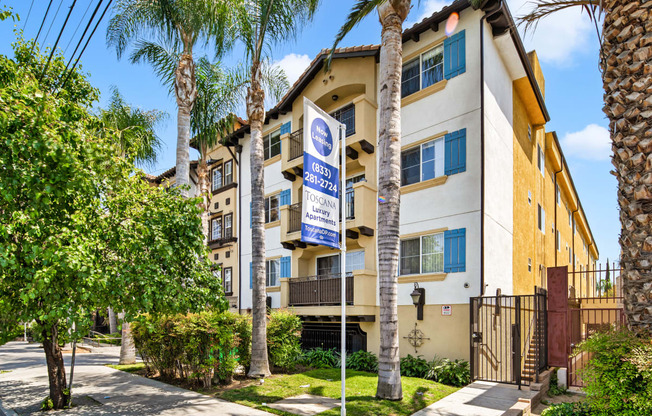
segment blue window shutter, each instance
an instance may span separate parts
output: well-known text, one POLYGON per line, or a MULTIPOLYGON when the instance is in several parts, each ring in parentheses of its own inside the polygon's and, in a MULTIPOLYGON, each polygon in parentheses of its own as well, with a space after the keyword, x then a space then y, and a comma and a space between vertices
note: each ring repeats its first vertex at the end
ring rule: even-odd
POLYGON ((461 130, 447 134, 445 137, 445 174, 450 175, 463 172, 466 170, 466 129, 461 129, 461 130))
POLYGON ((444 273, 465 272, 465 253, 466 249, 465 238, 465 228, 445 231, 444 264, 444 273))
POLYGON ((250 289, 253 289, 253 269, 252 262, 250 262, 250 282, 249 280, 250 285, 250 289))
POLYGON ((250 202, 250 228, 252 228, 253 220, 253 215, 252 202, 250 202))
POLYGON ((286 205, 290 205, 291 203, 291 189, 281 190, 279 201, 281 206, 286 205))
POLYGON ((286 122, 288 123, 284 123, 281 127, 280 132, 281 135, 292 132, 291 131, 291 122, 286 122))
POLYGON ((462 31, 448 38, 444 42, 444 78, 449 79, 465 72, 465 30, 462 31))
POLYGON ((287 278, 291 277, 291 256, 285 256, 287 257, 282 257, 280 260, 280 277, 283 278, 287 278))

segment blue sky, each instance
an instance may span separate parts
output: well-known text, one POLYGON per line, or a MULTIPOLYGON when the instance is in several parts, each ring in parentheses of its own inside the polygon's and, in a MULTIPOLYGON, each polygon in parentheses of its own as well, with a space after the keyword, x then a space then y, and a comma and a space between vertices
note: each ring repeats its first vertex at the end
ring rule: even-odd
MULTIPOLYGON (((616 198, 617 182, 611 174, 610 149, 607 120, 602 112, 602 86, 598 65, 598 40, 593 26, 586 15, 577 10, 567 10, 540 23, 534 35, 529 33, 522 38, 527 50, 536 49, 540 59, 546 80, 546 100, 551 119, 546 130, 557 132, 584 208, 601 254, 600 261, 617 260, 619 251, 618 236, 620 229, 616 198)), ((145 109, 157 109, 166 111, 170 117, 159 133, 165 145, 156 166, 147 171, 157 174, 174 165, 176 140, 176 103, 146 65, 132 65, 124 58, 118 62, 115 51, 107 49, 105 37, 109 13, 95 34, 82 58, 83 70, 90 74, 91 83, 100 89, 102 96, 99 105, 105 105, 112 85, 116 85, 128 102, 145 109)), ((276 47, 272 59, 285 69, 292 83, 300 75, 311 60, 321 49, 329 47, 339 27, 344 21, 353 1, 339 0, 325 0, 313 21, 305 27, 296 41, 276 47)), ((12 55, 10 43, 14 38, 13 28, 25 29, 25 38, 32 38, 36 35, 48 2, 44 0, 6 0, 1 3, 8 5, 21 16, 21 21, 14 23, 7 21, 0 23, 0 54, 12 55)), ((341 46, 348 46, 379 43, 380 27, 375 13, 362 22, 343 42, 341 46)), ((67 27, 59 43, 59 47, 65 49, 88 6, 85 22, 96 4, 95 0, 78 0, 67 27)), ((62 5, 45 41, 46 46, 53 46, 72 0, 55 0, 42 32, 47 32, 60 1, 62 5)), ((441 9, 448 2, 436 0, 414 1, 406 27, 441 9)), ((525 14, 529 7, 526 0, 507 0, 514 17, 525 14)), ((237 51, 223 60, 225 65, 235 65, 241 57, 237 51)), ((67 49, 66 57, 70 56, 75 46, 76 41, 67 49)), ((79 37, 84 28, 82 24, 77 31, 75 39, 79 37)))

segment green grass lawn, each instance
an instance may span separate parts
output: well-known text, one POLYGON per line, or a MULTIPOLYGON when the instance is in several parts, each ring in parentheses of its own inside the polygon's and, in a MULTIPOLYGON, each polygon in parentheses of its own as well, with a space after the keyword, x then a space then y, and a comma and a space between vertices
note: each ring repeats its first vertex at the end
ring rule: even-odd
POLYGON ((119 365, 107 365, 107 367, 113 368, 119 370, 131 373, 135 373, 140 372, 140 371, 145 369, 145 364, 143 363, 135 363, 137 364, 119 365))
MULTIPOLYGON (((376 400, 375 396, 377 383, 377 374, 347 370, 346 388, 347 396, 347 415, 409 415, 460 389, 431 381, 417 378, 402 377, 403 393, 403 401, 376 400)), ((292 415, 262 405, 262 403, 270 403, 301 394, 310 394, 339 399, 341 390, 340 381, 340 369, 327 369, 323 370, 314 370, 299 374, 274 376, 265 380, 263 385, 253 385, 243 388, 222 390, 215 393, 216 397, 281 415, 292 415), (311 387, 299 387, 309 385, 311 387)), ((339 407, 319 414, 326 416, 340 415, 339 407)))

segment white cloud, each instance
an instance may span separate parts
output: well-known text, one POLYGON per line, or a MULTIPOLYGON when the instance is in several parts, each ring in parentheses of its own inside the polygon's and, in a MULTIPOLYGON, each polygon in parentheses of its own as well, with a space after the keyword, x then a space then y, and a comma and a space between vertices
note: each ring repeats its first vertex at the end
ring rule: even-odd
POLYGON ((608 160, 611 154, 611 141, 609 131, 604 127, 594 124, 590 124, 582 130, 577 132, 567 133, 561 141, 561 145, 566 155, 588 160, 608 160))
POLYGON ((283 57, 280 61, 273 62, 275 66, 278 66, 284 70, 291 86, 305 70, 307 68, 311 61, 310 57, 306 54, 300 55, 293 53, 291 53, 283 57))
MULTIPOLYGON (((535 49, 540 60, 558 66, 568 66, 572 64, 577 53, 591 47, 598 48, 597 42, 594 46, 589 43, 590 35, 594 27, 587 14, 582 12, 580 7, 559 11, 542 19, 534 30, 529 30, 527 34, 523 34, 524 24, 518 27, 527 50, 535 49)), ((508 0, 508 4, 516 22, 518 25, 518 17, 522 16, 531 11, 533 6, 530 0, 508 0)))
MULTIPOLYGON (((418 8, 421 9, 421 13, 418 15, 411 13, 408 17, 407 21, 403 25, 404 28, 408 28, 437 12, 446 6, 453 2, 452 1, 436 0, 427 0, 421 2, 421 7, 418 8)), ((412 12, 417 11, 416 7, 413 7, 412 12)), ((413 2, 413 4, 418 4, 418 2, 413 2)))

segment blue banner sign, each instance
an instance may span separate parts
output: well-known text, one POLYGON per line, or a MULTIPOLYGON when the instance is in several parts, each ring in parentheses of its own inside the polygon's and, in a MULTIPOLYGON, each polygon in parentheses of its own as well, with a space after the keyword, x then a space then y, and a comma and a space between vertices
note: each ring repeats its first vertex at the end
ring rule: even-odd
POLYGON ((340 185, 339 164, 340 132, 343 125, 324 112, 308 99, 304 97, 304 153, 301 240, 305 242, 339 248, 340 185))

